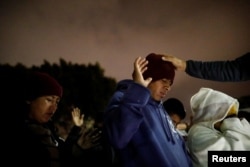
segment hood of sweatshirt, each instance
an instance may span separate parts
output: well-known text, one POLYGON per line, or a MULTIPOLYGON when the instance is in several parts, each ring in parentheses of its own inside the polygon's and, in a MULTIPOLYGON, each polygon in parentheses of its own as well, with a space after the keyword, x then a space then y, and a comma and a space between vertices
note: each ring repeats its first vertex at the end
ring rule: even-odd
POLYGON ((239 104, 238 100, 222 92, 208 88, 200 88, 200 89, 197 93, 192 96, 190 101, 191 109, 193 116, 193 124, 195 124, 201 122, 210 122, 212 126, 213 124, 222 120, 228 115, 234 114, 237 115, 238 113, 239 104))

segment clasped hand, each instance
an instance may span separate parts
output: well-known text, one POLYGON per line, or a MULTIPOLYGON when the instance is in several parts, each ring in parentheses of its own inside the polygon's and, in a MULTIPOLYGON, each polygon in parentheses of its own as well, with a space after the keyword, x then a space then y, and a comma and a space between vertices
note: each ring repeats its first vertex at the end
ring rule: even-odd
POLYGON ((73 108, 72 113, 71 111, 73 121, 75 125, 82 128, 80 133, 79 136, 80 136, 77 142, 78 145, 83 149, 87 149, 91 148, 100 144, 99 141, 99 140, 101 137, 101 131, 96 128, 86 128, 84 121, 84 114, 81 114, 81 113, 80 109, 76 107, 77 108, 73 108))

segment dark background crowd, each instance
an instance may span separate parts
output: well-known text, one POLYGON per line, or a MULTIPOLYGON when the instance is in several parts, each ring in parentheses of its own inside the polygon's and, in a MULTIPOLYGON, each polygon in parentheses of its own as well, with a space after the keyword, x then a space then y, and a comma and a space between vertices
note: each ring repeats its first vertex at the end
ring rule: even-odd
MULTIPOLYGON (((102 114, 109 100, 115 89, 117 82, 114 78, 104 76, 104 71, 100 64, 76 64, 60 59, 59 64, 52 64, 44 59, 44 63, 39 66, 35 66, 27 67, 21 63, 14 65, 4 64, 0 64, 1 88, 1 93, 3 98, 1 106, 5 114, 2 115, 1 120, 5 121, 7 117, 5 116, 11 116, 12 124, 14 126, 14 121, 18 120, 19 114, 19 105, 22 101, 24 90, 24 79, 28 71, 38 71, 45 72, 49 74, 59 81, 59 82, 63 87, 63 97, 60 102, 59 107, 53 118, 56 123, 61 130, 61 135, 66 137, 68 132, 72 125, 72 121, 71 112, 73 107, 78 107, 84 114, 86 119, 93 118, 97 121, 102 121, 102 114)), ((238 97, 240 104, 240 109, 249 108, 250 97, 250 96, 238 97)), ((186 106, 187 109, 190 106, 186 106)))
MULTIPOLYGON (((15 121, 19 121, 18 120, 20 116, 19 106, 23 99, 24 91, 24 83, 26 75, 29 71, 38 71, 45 72, 49 74, 55 78, 63 87, 63 96, 60 102, 58 110, 55 114, 53 118, 59 127, 65 132, 69 129, 72 123, 71 111, 73 107, 77 107, 81 109, 85 116, 85 119, 90 118, 98 119, 98 122, 102 117, 102 113, 106 105, 116 86, 116 82, 114 78, 105 77, 103 70, 99 64, 90 64, 86 65, 82 64, 73 64, 65 61, 61 59, 59 64, 51 64, 45 60, 42 65, 38 66, 27 67, 21 64, 17 64, 14 66, 7 64, 0 64, 1 88, 1 92, 3 99, 1 103, 2 110, 5 114, 2 115, 1 120, 5 122, 6 118, 11 118, 11 123, 7 123, 10 127, 11 125, 15 126, 15 121)), ((60 135, 66 135, 65 133, 60 135)))

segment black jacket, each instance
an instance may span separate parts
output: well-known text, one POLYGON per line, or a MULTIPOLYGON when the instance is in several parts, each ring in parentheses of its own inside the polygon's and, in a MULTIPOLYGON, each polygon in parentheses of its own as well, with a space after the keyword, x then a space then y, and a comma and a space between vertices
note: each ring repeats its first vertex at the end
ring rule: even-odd
POLYGON ((190 60, 187 61, 186 72, 188 74, 193 77, 210 80, 217 81, 237 82, 250 80, 250 52, 247 53, 231 61, 214 61, 206 62, 190 60))
POLYGON ((43 125, 32 122, 26 120, 22 129, 22 136, 21 141, 19 147, 18 145, 20 155, 24 158, 20 158, 20 162, 18 163, 20 166, 31 167, 63 167, 70 166, 72 154, 72 149, 75 144, 76 146, 76 141, 77 141, 80 129, 76 129, 79 127, 73 127, 72 131, 75 133, 70 133, 71 137, 68 138, 70 139, 65 141, 58 136, 56 132, 52 122, 43 125))

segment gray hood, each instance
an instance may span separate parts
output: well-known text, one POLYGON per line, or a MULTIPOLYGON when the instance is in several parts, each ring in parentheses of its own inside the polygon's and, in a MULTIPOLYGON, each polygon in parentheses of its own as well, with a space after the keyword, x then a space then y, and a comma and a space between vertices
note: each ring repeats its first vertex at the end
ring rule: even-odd
POLYGON ((235 105, 236 109, 236 114, 238 114, 239 103, 238 100, 222 92, 218 91, 208 88, 201 88, 198 92, 191 97, 190 103, 193 116, 193 120, 192 120, 194 124, 200 122, 211 122, 211 125, 215 123, 224 119, 227 115, 230 110, 231 107, 235 105))

